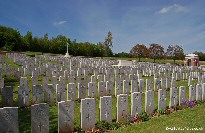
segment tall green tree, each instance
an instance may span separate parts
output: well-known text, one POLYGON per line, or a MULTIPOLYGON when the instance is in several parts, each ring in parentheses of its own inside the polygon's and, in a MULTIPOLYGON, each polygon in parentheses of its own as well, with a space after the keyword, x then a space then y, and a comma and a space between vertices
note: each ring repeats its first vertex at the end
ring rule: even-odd
POLYGON ((113 56, 113 51, 112 53, 111 47, 113 47, 113 42, 112 41, 113 37, 112 36, 112 32, 109 31, 106 38, 105 39, 104 43, 100 43, 99 47, 100 45, 100 49, 101 47, 103 52, 104 50, 104 56, 113 56))
POLYGON ((28 51, 26 50, 31 51, 32 51, 32 46, 31 46, 33 38, 32 33, 33 32, 28 31, 27 33, 23 38, 24 43, 24 47, 23 51, 28 51))
POLYGON ((112 36, 112 32, 109 31, 107 37, 105 39, 104 45, 110 47, 108 48, 113 47, 112 43, 114 43, 112 41, 113 37, 112 36))
POLYGON ((21 35, 18 30, 13 29, 13 28, 2 26, 0 26, 0 48, 4 50, 11 51, 20 51, 22 50, 23 40, 21 35))

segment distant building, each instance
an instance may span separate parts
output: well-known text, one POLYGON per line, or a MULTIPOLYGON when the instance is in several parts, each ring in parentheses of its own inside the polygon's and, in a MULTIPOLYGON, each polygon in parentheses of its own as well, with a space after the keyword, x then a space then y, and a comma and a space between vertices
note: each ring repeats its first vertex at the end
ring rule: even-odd
POLYGON ((185 56, 184 66, 199 66, 199 59, 198 55, 193 54, 189 54, 185 56))

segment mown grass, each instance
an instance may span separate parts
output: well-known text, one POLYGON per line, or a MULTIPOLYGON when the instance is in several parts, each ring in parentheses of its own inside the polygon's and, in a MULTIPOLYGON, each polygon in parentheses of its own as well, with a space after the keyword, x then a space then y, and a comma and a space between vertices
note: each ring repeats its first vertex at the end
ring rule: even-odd
MULTIPOLYGON (((111 131, 111 133, 123 133, 127 132, 132 133, 155 133, 174 132, 178 132, 182 133, 191 132, 198 132, 196 131, 187 131, 187 128, 204 128, 205 123, 204 118, 205 120, 205 105, 203 104, 204 105, 197 106, 193 108, 188 108, 184 110, 178 111, 178 112, 167 115, 161 116, 157 118, 149 120, 149 121, 141 123, 135 123, 131 125, 124 128, 120 128, 116 130, 111 131), (183 129, 185 130, 179 131, 166 130, 166 128, 175 128, 173 127, 183 129)), ((200 131, 200 132, 204 132, 205 129, 202 130, 204 131, 200 131)))

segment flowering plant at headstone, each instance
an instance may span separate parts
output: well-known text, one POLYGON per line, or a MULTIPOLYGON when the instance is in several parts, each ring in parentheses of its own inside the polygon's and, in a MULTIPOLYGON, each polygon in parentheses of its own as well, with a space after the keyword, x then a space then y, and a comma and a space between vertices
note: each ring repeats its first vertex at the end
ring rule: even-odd
POLYGON ((139 121, 141 121, 141 119, 139 115, 138 114, 134 115, 131 115, 130 113, 129 117, 129 121, 132 123, 139 121))
POLYGON ((183 101, 182 100, 181 105, 186 105, 188 107, 192 108, 196 105, 195 101, 183 101))

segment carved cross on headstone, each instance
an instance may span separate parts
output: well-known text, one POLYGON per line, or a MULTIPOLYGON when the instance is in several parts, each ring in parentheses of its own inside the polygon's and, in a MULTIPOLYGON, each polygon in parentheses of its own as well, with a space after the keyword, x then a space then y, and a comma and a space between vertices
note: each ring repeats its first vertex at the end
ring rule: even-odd
POLYGON ((166 98, 164 94, 162 94, 162 96, 160 98, 161 102, 162 101, 166 100, 166 98))
POLYGON ((107 119, 109 114, 107 110, 106 109, 105 114, 106 119, 107 119))
POLYGON ((90 118, 89 113, 88 113, 86 117, 88 120, 88 122, 90 118))
POLYGON ((43 126, 41 122, 40 122, 38 126, 39 129, 40 127, 40 131, 41 133, 42 126, 43 126))
POLYGON ((177 95, 175 91, 174 90, 172 98, 173 96, 174 99, 174 105, 176 105, 176 103, 177 95))
POLYGON ((24 89, 22 92, 23 102, 24 105, 26 103, 26 99, 28 96, 28 95, 24 89))

